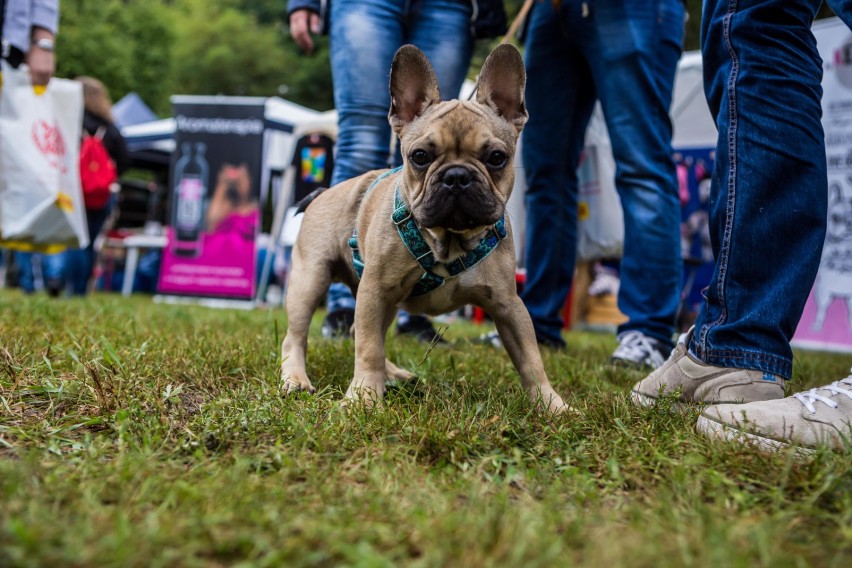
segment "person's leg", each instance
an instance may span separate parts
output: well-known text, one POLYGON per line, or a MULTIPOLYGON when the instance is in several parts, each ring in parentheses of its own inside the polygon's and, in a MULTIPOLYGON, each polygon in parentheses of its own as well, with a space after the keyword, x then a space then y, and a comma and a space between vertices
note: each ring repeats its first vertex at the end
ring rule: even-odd
POLYGON ((65 252, 66 260, 65 274, 69 282, 72 295, 84 295, 86 290, 86 285, 87 279, 85 276, 88 263, 88 254, 86 249, 70 249, 65 252))
POLYGON ((60 295, 64 291, 66 282, 65 277, 66 256, 67 252, 41 255, 41 265, 42 277, 45 288, 49 295, 55 297, 60 295))
POLYGON ((83 249, 67 250, 67 267, 66 271, 71 285, 71 294, 76 295, 85 295, 88 290, 88 285, 94 269, 96 258, 94 243, 101 231, 112 209, 112 202, 107 206, 98 210, 87 210, 87 222, 90 239, 89 245, 83 249))
POLYGON ((705 63, 705 90, 720 133, 712 185, 710 230, 716 265, 690 348, 701 360, 714 365, 754 369, 789 378, 793 369, 790 343, 816 276, 825 235, 827 208, 827 183, 824 135, 821 122, 822 64, 810 28, 820 0, 803 0, 793 3, 778 0, 741 0, 733 10, 725 3, 714 0, 705 3, 705 21, 702 25, 702 50, 705 63))
POLYGON ((334 96, 339 128, 334 171, 331 180, 332 185, 372 170, 388 167, 391 131, 387 116, 390 103, 388 78, 393 55, 404 42, 404 0, 336 0, 331 3, 330 28, 331 65, 334 84, 334 96))
POLYGON ((35 282, 32 262, 33 254, 24 252, 15 252, 15 261, 18 271, 18 284, 22 291, 27 294, 32 294, 35 290, 35 282))
POLYGON ((680 253, 680 212, 677 177, 671 149, 672 126, 669 113, 677 64, 680 57, 684 26, 684 8, 680 0, 658 0, 654 2, 630 3, 614 0, 602 0, 594 4, 595 41, 588 46, 587 53, 610 135, 616 166, 616 187, 621 198, 625 226, 623 256, 620 267, 619 308, 629 319, 617 329, 623 345, 629 338, 632 347, 640 346, 636 339, 647 338, 648 349, 631 349, 638 357, 619 356, 624 349, 616 350, 613 361, 658 367, 669 353, 679 298, 682 269, 680 253))
MULTIPOLYGON (((446 0, 414 0, 409 3, 405 18, 405 32, 404 43, 410 43, 420 48, 431 62, 437 77, 441 96, 444 100, 457 98, 470 65, 474 42, 470 29, 472 6, 468 3, 446 0)), ((423 341, 431 341, 437 334, 429 318, 399 310, 397 318, 397 333, 414 336, 423 341)), ((394 159, 394 165, 402 164, 398 144, 394 159)))
POLYGON ((420 48, 431 62, 436 74, 442 99, 446 100, 458 98, 460 90, 469 69, 474 45, 474 39, 470 30, 472 7, 470 3, 451 0, 412 0, 406 15, 406 28, 404 41, 420 48))
POLYGON ((711 194, 710 231, 716 261, 713 276, 694 328, 679 345, 675 355, 663 367, 633 387, 633 400, 640 404, 651 404, 659 394, 682 390, 681 400, 715 404, 771 400, 783 397, 783 379, 791 376, 792 364, 791 340, 816 275, 825 234, 827 207, 827 185, 824 137, 821 121, 822 66, 810 28, 820 0, 740 0, 734 4, 717 0, 706 0, 701 24, 706 96, 719 131, 711 194))
MULTIPOLYGON (((711 53, 709 42, 718 37, 733 37, 738 45, 744 36, 762 49, 759 53, 747 51, 734 61, 739 70, 726 69, 726 60, 717 53, 706 70, 708 100, 717 116, 735 104, 747 105, 759 101, 767 107, 732 124, 721 116, 717 123, 726 127, 719 139, 734 142, 722 172, 714 172, 714 183, 718 183, 724 198, 713 216, 732 221, 729 229, 714 217, 714 249, 730 261, 726 265, 717 263, 711 295, 700 317, 695 352, 713 364, 763 369, 789 377, 789 340, 798 323, 808 291, 813 283, 822 247, 827 196, 823 131, 820 127, 820 62, 809 27, 819 2, 810 1, 781 10, 780 4, 759 12, 753 2, 745 3, 746 12, 725 14, 714 4, 706 6, 706 15, 714 18, 703 28, 704 52, 711 53), (771 282, 756 280, 754 290, 766 293, 764 302, 743 290, 741 277, 760 278, 743 270, 740 248, 757 244, 759 253, 768 250, 757 266, 770 269, 771 282), (765 224, 761 221, 748 241, 742 235, 743 229, 729 209, 744 202, 748 210, 771 216, 765 224), (753 174, 758 160, 768 160, 767 169, 750 184, 743 184, 744 175, 753 174), (724 69, 740 88, 732 90, 720 84, 724 69), (769 211, 757 199, 780 199, 778 211, 769 211), (788 22, 784 29, 771 18, 773 9, 788 22), (768 74, 766 88, 752 79, 757 73, 768 74), (742 313, 750 306, 759 311, 750 319, 742 313), (748 200, 743 200, 743 190, 749 190, 748 200), (757 152, 754 160, 747 154, 757 152), (745 57, 754 54, 754 62, 745 57)), ((790 444, 807 447, 827 446, 837 448, 852 446, 852 376, 830 384, 779 400, 757 401, 741 405, 716 405, 705 410, 699 418, 696 429, 711 438, 745 441, 765 450, 781 449, 790 444)), ((829 2, 846 24, 852 24, 850 1, 829 2)))
POLYGON ((551 2, 535 3, 531 12, 525 55, 527 73, 526 100, 529 116, 523 135, 522 158, 528 187, 525 198, 527 216, 525 246, 526 280, 521 297, 531 316, 538 342, 555 347, 564 346, 562 310, 572 284, 577 244, 577 205, 578 183, 576 171, 587 125, 595 102, 595 93, 590 73, 577 45, 585 41, 589 28, 581 23, 582 16, 580 3, 563 3, 560 13, 555 12, 551 2))
MULTIPOLYGON (((335 161, 331 186, 371 170, 384 168, 389 166, 391 131, 387 116, 389 105, 388 76, 394 53, 403 44, 404 0, 370 0, 366 1, 336 0, 331 3, 330 28, 331 64, 334 83, 335 106, 338 112, 338 132, 335 161)), ((329 337, 348 336, 354 314, 355 300, 348 287, 340 283, 332 283, 327 296, 327 317, 323 324, 323 334, 329 337)))

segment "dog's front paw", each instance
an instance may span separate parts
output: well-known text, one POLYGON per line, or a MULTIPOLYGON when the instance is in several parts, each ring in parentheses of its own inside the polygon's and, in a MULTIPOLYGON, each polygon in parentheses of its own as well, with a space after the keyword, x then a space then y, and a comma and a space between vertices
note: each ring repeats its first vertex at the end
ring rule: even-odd
POLYGON ((385 392, 384 380, 378 381, 357 381, 353 380, 346 392, 345 397, 346 401, 344 404, 354 403, 361 404, 369 408, 381 406, 385 392))
POLYGON ((316 390, 309 380, 306 375, 294 372, 282 372, 282 383, 281 387, 283 392, 288 395, 300 391, 306 391, 313 394, 316 390))
POLYGON ((541 389, 529 393, 530 397, 539 409, 554 415, 575 412, 573 408, 564 402, 562 398, 552 389, 541 389))

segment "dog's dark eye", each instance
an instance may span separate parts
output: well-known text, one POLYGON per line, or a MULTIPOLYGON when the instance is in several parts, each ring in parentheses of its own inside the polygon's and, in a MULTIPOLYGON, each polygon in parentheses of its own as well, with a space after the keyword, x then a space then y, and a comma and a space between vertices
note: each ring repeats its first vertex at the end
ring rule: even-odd
POLYGON ((413 163, 417 166, 422 167, 428 165, 431 161, 430 154, 423 150, 419 149, 411 153, 410 158, 413 163))
POLYGON ((496 168, 501 168, 505 166, 507 162, 507 157, 505 153, 501 151, 494 151, 487 157, 486 163, 489 167, 496 168))

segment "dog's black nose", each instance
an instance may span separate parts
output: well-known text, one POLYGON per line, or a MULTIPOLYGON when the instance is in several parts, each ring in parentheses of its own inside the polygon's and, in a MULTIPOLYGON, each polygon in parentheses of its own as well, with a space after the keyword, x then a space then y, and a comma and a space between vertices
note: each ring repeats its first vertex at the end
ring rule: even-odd
POLYGON ((449 168, 443 175, 443 183, 446 188, 452 191, 457 192, 466 191, 472 183, 473 177, 467 168, 457 166, 449 168))

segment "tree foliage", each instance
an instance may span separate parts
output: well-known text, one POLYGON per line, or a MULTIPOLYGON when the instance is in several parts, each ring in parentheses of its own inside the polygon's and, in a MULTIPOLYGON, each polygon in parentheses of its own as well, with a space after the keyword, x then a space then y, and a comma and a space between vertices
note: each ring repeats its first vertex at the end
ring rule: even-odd
MULTIPOLYGON (((226 95, 281 96, 317 110, 333 108, 332 87, 327 38, 317 38, 317 49, 311 57, 303 54, 291 39, 286 21, 286 0, 62 0, 60 31, 57 42, 57 75, 67 77, 91 74, 107 84, 114 101, 134 90, 160 115, 170 114, 169 96, 173 94, 222 94, 226 95)), ((691 50, 699 47, 701 3, 696 0, 687 0, 689 17, 685 25, 684 49, 691 50)), ((474 78, 486 56, 498 40, 478 42, 470 74, 474 78)), ((524 0, 505 0, 510 22, 519 11, 524 0)), ((823 8, 820 17, 834 15, 829 8, 823 8)))
POLYGON ((57 41, 57 76, 92 75, 105 83, 115 101, 134 90, 160 115, 170 114, 169 96, 173 94, 272 96, 282 95, 296 102, 322 111, 333 107, 326 41, 320 40, 319 52, 310 58, 302 55, 287 33, 284 10, 285 2, 277 0, 63 0, 59 35, 57 41))

